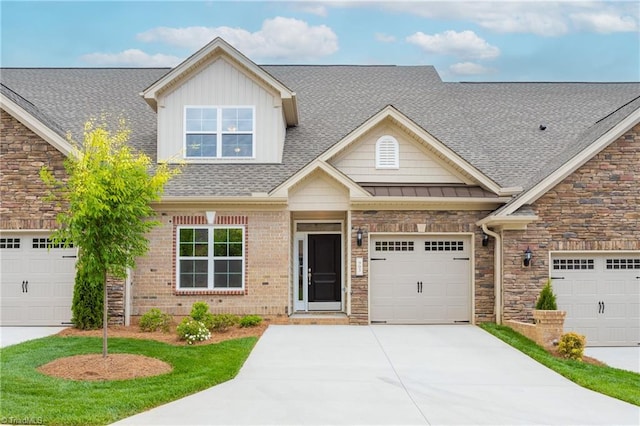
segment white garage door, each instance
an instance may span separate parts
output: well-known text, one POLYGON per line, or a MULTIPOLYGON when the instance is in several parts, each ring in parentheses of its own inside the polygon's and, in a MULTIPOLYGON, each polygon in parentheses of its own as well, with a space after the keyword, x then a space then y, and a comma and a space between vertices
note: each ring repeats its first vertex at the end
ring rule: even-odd
POLYGON ((557 253, 552 256, 551 273, 554 289, 557 295, 558 309, 566 310, 565 331, 575 331, 586 336, 588 346, 636 346, 640 344, 640 254, 601 253, 597 254, 563 254, 557 253))
POLYGON ((1 298, 0 325, 7 326, 57 326, 70 323, 75 271, 76 249, 53 247, 46 236, 28 236, 22 235, 9 237, 4 235, 0 239, 0 284, 1 298))
POLYGON ((471 243, 468 236, 445 235, 435 236, 380 235, 372 236, 370 251, 370 322, 406 324, 437 324, 468 323, 471 319, 471 243))

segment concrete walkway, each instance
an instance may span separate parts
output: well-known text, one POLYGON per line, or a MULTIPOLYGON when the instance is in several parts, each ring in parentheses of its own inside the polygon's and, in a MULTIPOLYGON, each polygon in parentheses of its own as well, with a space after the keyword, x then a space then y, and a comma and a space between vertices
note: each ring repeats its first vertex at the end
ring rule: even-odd
POLYGON ((56 334, 67 327, 0 327, 0 347, 5 347, 23 342, 56 334))
POLYGON ((191 425, 210 424, 246 425, 327 424, 410 424, 414 425, 443 424, 518 424, 583 425, 639 424, 640 408, 577 386, 478 328, 468 326, 270 326, 258 343, 237 378, 207 390, 123 420, 117 424, 191 425))

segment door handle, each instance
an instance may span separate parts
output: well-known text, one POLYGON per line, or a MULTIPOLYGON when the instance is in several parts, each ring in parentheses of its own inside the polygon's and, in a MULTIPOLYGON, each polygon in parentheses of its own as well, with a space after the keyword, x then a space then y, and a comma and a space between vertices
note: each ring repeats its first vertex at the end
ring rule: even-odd
POLYGON ((600 300, 598 303, 598 313, 600 314, 602 310, 602 303, 600 300))
POLYGON ((604 315, 605 309, 605 303, 603 300, 602 305, 602 312, 604 315))
POLYGON ((28 279, 25 283, 25 287, 26 291, 24 292, 28 293, 28 283, 29 285, 28 279))
POLYGON ((25 282, 23 279, 22 283, 22 287, 21 285, 22 291, 22 293, 25 293, 25 282))
POLYGON ((418 293, 422 293, 423 287, 423 283, 420 281, 418 281, 417 284, 417 291, 418 293))
POLYGON ((423 291, 423 283, 424 282, 420 281, 420 293, 424 292, 423 291))
POLYGON ((417 286, 417 293, 420 293, 420 282, 418 282, 420 281, 416 282, 417 286))
POLYGON ((311 286, 312 280, 312 269, 310 268, 308 268, 308 286, 311 286))

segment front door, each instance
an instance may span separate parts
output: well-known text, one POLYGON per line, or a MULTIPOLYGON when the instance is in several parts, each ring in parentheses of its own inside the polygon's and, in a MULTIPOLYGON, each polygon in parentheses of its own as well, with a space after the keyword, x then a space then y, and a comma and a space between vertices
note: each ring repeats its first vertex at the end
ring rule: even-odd
POLYGON ((308 292, 309 310, 339 310, 341 306, 341 235, 337 234, 310 234, 308 237, 308 281, 309 285, 308 292))
POLYGON ((337 311, 342 310, 342 257, 341 252, 342 239, 340 233, 320 233, 302 232, 297 234, 294 249, 294 253, 297 264, 295 269, 294 306, 294 311, 337 311))

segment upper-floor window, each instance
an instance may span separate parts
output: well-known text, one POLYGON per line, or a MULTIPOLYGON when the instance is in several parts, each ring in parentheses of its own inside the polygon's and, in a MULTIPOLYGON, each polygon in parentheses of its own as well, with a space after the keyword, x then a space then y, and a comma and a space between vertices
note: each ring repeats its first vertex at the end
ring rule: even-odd
POLYGON ((254 158, 254 106, 231 107, 223 106, 186 106, 185 111, 185 158, 254 158))
POLYGON ((399 145, 396 139, 391 136, 383 136, 376 141, 375 154, 375 167, 378 169, 399 169, 399 145))

